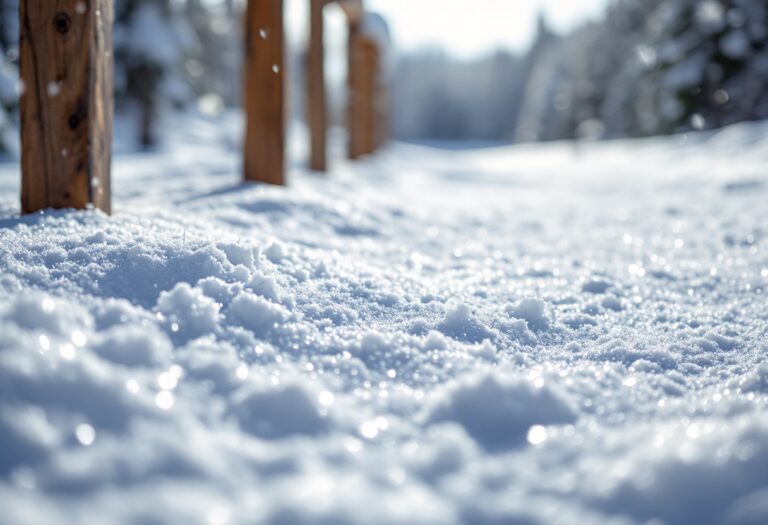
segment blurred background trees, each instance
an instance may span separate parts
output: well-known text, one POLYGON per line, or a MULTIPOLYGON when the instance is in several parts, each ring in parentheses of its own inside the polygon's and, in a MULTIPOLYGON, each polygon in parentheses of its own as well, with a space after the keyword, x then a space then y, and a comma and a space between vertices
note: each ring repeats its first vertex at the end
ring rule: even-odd
MULTIPOLYGON (((539 21, 537 38, 525 53, 502 50, 487 56, 462 61, 436 48, 401 54, 395 68, 393 87, 393 130, 396 138, 417 141, 443 140, 515 142, 566 139, 590 139, 643 136, 717 127, 740 121, 768 118, 768 3, 764 0, 613 0, 601 19, 566 34, 553 33, 543 16, 539 21)), ((116 107, 123 130, 138 146, 151 147, 158 142, 156 122, 167 111, 195 108, 214 113, 240 104, 241 0, 115 0, 115 73, 116 107)), ((0 0, 0 152, 14 157, 18 152, 17 108, 18 0, 0 0)), ((302 117, 301 52, 292 51, 290 78, 294 117, 302 117)), ((330 99, 340 100, 343 83, 337 83, 330 99)), ((343 122, 341 115, 334 115, 334 122, 343 122)))
POLYGON ((565 35, 554 35, 543 18, 539 22, 538 36, 529 51, 519 56, 506 54, 470 61, 458 61, 436 52, 402 58, 396 79, 396 132, 400 138, 535 141, 559 139, 633 137, 719 127, 736 122, 768 118, 768 4, 763 0, 614 0, 602 18, 565 35))
MULTIPOLYGON (((114 48, 115 64, 114 76, 116 103, 123 110, 129 108, 135 113, 139 142, 145 149, 156 144, 155 121, 160 111, 168 106, 180 106, 191 98, 191 91, 188 85, 184 68, 185 59, 190 58, 196 43, 189 18, 182 16, 183 11, 178 3, 167 0, 115 0, 114 48)), ((198 4, 190 0, 189 4, 198 4)))

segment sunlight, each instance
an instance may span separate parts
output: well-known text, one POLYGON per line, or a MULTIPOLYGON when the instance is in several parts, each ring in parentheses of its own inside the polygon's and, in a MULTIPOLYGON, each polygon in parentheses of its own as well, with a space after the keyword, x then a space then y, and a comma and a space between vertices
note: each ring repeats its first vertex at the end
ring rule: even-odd
MULTIPOLYGON (((461 57, 471 57, 501 48, 520 51, 530 44, 535 34, 537 17, 542 11, 554 28, 560 31, 566 31, 581 23, 596 17, 604 10, 607 0, 581 0, 570 2, 554 0, 521 0, 514 2, 503 0, 467 0, 446 2, 442 0, 370 0, 367 4, 371 9, 384 15, 390 23, 394 36, 395 44, 400 50, 409 51, 425 47, 437 47, 461 57)), ((306 0, 287 0, 291 39, 295 42, 303 42, 306 23, 306 0)), ((329 39, 342 38, 329 30, 329 39)))

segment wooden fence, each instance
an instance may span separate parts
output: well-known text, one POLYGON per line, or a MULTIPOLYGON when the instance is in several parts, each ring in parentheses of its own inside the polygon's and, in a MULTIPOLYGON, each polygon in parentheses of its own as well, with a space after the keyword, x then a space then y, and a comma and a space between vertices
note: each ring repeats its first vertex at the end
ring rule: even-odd
MULTIPOLYGON (((20 100, 22 156, 21 211, 28 214, 47 208, 84 208, 92 206, 109 213, 111 208, 110 176, 113 114, 112 50, 113 0, 20 0, 20 81, 25 88, 20 100)), ((245 180, 280 185, 286 184, 286 74, 283 0, 248 0, 244 16, 245 42, 243 83, 246 124, 243 167, 245 180)), ((366 15, 361 0, 306 0, 310 2, 310 36, 306 55, 307 91, 307 119, 310 132, 310 170, 327 170, 327 97, 325 88, 323 8, 334 1, 342 7, 349 24, 348 116, 349 157, 353 159, 374 152, 384 139, 385 129, 380 81, 382 49, 360 29, 366 15)))

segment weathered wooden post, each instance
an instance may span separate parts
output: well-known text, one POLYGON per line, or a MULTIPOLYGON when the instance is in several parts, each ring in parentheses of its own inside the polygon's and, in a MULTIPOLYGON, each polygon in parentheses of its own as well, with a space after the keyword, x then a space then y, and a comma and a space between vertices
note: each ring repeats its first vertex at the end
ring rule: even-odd
POLYGON ((22 155, 21 213, 30 213, 46 208, 85 208, 92 205, 110 213, 111 207, 110 177, 113 101, 112 66, 112 35, 113 9, 112 0, 20 0, 20 72, 23 88, 20 104, 22 155))
POLYGON ((390 138, 392 121, 391 123, 392 102, 390 88, 390 80, 385 70, 386 64, 384 55, 385 51, 380 49, 376 66, 376 82, 374 104, 376 127, 374 141, 374 150, 378 150, 386 144, 390 138))
POLYGON ((310 27, 308 45, 306 53, 307 97, 307 114, 310 138, 310 155, 309 166, 312 171, 327 171, 327 139, 328 117, 325 74, 324 30, 323 11, 329 0, 309 0, 310 6, 310 27))
POLYGON ((377 87, 380 53, 377 43, 362 31, 359 24, 352 24, 349 31, 348 70, 348 116, 349 144, 348 155, 350 159, 356 159, 375 151, 376 135, 376 108, 375 104, 377 87))
MULTIPOLYGON (((324 25, 323 13, 325 6, 335 0, 309 0, 310 6, 310 27, 308 45, 306 52, 306 90, 307 117, 310 139, 310 151, 309 168, 315 171, 326 171, 328 167, 327 146, 328 114, 325 78, 324 25)), ((362 0, 337 0, 338 5, 343 9, 349 24, 357 24, 363 17, 363 7, 362 0)))
POLYGON ((285 43, 283 19, 283 0, 248 0, 245 16, 245 46, 244 101, 246 120, 246 134, 244 148, 244 180, 279 185, 285 185, 285 135, 286 131, 284 82, 285 68, 285 43))

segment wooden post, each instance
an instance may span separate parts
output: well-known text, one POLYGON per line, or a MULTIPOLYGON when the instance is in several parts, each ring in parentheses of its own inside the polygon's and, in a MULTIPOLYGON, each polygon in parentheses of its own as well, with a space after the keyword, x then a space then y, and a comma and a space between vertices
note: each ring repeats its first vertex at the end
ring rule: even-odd
POLYGON ((24 88, 20 103, 22 155, 21 213, 29 213, 48 208, 85 208, 92 204, 109 214, 111 208, 110 175, 113 101, 112 66, 112 31, 113 9, 112 0, 20 0, 20 73, 24 88))
POLYGON ((362 108, 363 114, 363 154, 373 154, 378 148, 379 130, 381 122, 379 108, 379 92, 381 52, 377 42, 367 37, 362 42, 364 51, 363 82, 362 92, 363 100, 362 108))
POLYGON ((379 50, 375 66, 375 94, 374 98, 375 124, 374 150, 378 150, 386 144, 390 138, 391 130, 391 118, 392 104, 389 81, 384 70, 385 65, 384 63, 383 50, 379 50))
POLYGON ((283 0, 248 0, 245 17, 245 73, 244 92, 246 121, 246 130, 244 158, 244 180, 279 185, 285 185, 285 98, 284 89, 285 67, 285 46, 283 20, 283 0))
POLYGON ((327 139, 328 117, 325 75, 324 31, 323 10, 328 0, 309 0, 310 6, 310 35, 306 54, 307 66, 306 70, 307 78, 307 114, 310 137, 310 157, 309 166, 312 171, 327 171, 327 139))
POLYGON ((356 159, 374 152, 376 148, 376 108, 375 104, 378 78, 379 51, 376 42, 362 33, 358 24, 352 24, 349 31, 348 68, 348 117, 349 143, 348 155, 350 159, 356 159))
POLYGON ((361 78, 360 37, 361 39, 359 23, 350 23, 348 37, 347 105, 348 156, 348 158, 353 160, 363 156, 360 133, 361 133, 361 103, 360 92, 361 78))

